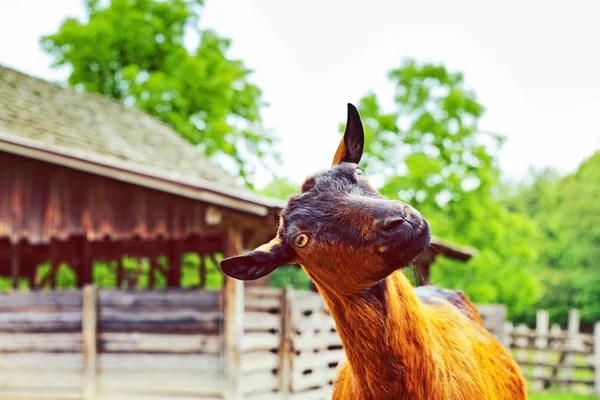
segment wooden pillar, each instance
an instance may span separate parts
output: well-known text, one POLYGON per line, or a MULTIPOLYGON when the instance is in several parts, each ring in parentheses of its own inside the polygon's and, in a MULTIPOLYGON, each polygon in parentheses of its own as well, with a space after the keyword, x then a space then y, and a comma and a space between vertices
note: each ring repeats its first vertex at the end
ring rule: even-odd
POLYGON ((116 258, 116 288, 118 289, 122 288, 122 284, 124 273, 122 263, 122 259, 122 255, 116 258))
POLYGON ((200 255, 199 258, 200 263, 199 266, 199 287, 201 288, 205 288, 206 286, 206 255, 200 255))
MULTIPOLYGON (((565 358, 565 364, 566 366, 564 374, 565 378, 569 380, 573 379, 573 368, 575 356, 574 351, 580 350, 580 328, 579 311, 576 309, 570 309, 568 319, 567 344, 567 354, 565 358)), ((564 385, 568 390, 570 387, 570 383, 568 382, 564 385)))
POLYGON ((547 311, 543 310, 538 310, 536 316, 536 331, 535 346, 537 350, 535 357, 535 362, 539 364, 538 366, 534 368, 534 374, 535 380, 533 383, 533 387, 535 391, 540 391, 544 389, 545 385, 544 376, 545 369, 541 365, 545 363, 546 359, 546 349, 548 345, 549 323, 549 315, 547 311))
POLYGON ((49 280, 51 289, 56 289, 56 280, 58 268, 60 267, 60 260, 58 256, 58 242, 54 239, 49 242, 50 273, 49 280))
POLYGON ((86 285, 83 289, 82 331, 84 367, 84 387, 83 391, 85 399, 93 397, 96 392, 96 377, 97 355, 97 289, 92 285, 86 285))
POLYGON ((180 287, 181 281, 181 256, 182 258, 181 242, 177 240, 171 240, 167 242, 168 260, 167 283, 167 287, 180 287))
POLYGON ((93 269, 91 253, 91 246, 86 236, 77 239, 77 244, 78 260, 76 266, 75 266, 77 274, 77 287, 83 287, 86 285, 92 284, 93 280, 93 269))
POLYGON ((149 264, 148 269, 148 289, 153 289, 155 286, 155 266, 158 262, 157 257, 155 252, 151 250, 149 255, 148 256, 148 260, 149 264))
POLYGON ((11 245, 10 258, 10 263, 12 282, 12 286, 15 290, 18 286, 18 282, 20 274, 20 243, 15 243, 11 245))
MULTIPOLYGON (((227 400, 242 400, 242 394, 240 382, 241 374, 240 366, 242 349, 242 338, 244 331, 243 325, 244 309, 244 286, 243 281, 238 280, 225 276, 223 289, 224 301, 224 362, 226 382, 226 390, 223 397, 227 400)), ((240 254, 242 249, 242 236, 240 231, 233 228, 228 228, 226 232, 224 257, 230 257, 240 254)))

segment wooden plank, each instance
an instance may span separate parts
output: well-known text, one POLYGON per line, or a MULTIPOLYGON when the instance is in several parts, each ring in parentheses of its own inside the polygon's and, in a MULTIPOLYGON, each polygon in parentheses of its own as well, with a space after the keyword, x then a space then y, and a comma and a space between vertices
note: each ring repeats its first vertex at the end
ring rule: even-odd
POLYGON ((282 309, 281 318, 281 338, 279 354, 279 366, 278 370, 279 380, 279 392, 286 394, 290 392, 291 388, 290 380, 292 344, 292 336, 294 328, 292 322, 292 301, 293 291, 290 286, 286 286, 281 296, 282 309))
POLYGON ((299 351, 312 351, 316 349, 321 349, 329 347, 337 347, 341 346, 341 340, 339 336, 336 332, 326 332, 324 333, 318 333, 310 334, 296 335, 293 340, 293 346, 294 350, 299 351))
POLYGON ((3 371, 0 375, 0 389, 8 389, 23 388, 28 390, 39 389, 44 389, 47 391, 58 390, 65 391, 69 390, 76 391, 80 391, 83 386, 83 378, 82 373, 65 371, 45 371, 43 374, 36 371, 3 371))
POLYGON ((304 316, 297 314, 294 320, 294 330, 300 334, 307 333, 315 333, 316 330, 322 330, 326 326, 328 321, 333 319, 331 317, 321 312, 317 312, 308 316, 304 316))
POLYGON ((162 334, 101 332, 99 335, 99 344, 102 352, 112 353, 135 352, 158 353, 164 352, 171 353, 199 353, 220 354, 222 342, 220 337, 215 335, 180 335, 162 334))
MULTIPOLYGON (((92 400, 182 400, 182 396, 178 394, 165 394, 161 395, 143 394, 137 394, 127 393, 123 394, 119 393, 111 393, 107 394, 98 394, 94 396, 92 400)), ((222 397, 220 395, 198 394, 193 397, 194 400, 222 400, 222 397)), ((76 399, 81 400, 81 396, 76 399)))
POLYGON ((281 319, 280 315, 263 312, 250 311, 245 313, 244 322, 244 328, 245 332, 261 331, 265 332, 270 330, 279 331, 281 328, 281 319))
POLYGON ((86 285, 83 289, 82 333, 83 343, 82 349, 84 369, 83 377, 84 383, 83 393, 85 397, 93 396, 96 392, 96 377, 97 355, 97 289, 92 285, 86 285))
POLYGON ((54 309, 59 309, 65 307, 81 309, 82 303, 82 292, 77 290, 46 291, 41 289, 30 291, 17 291, 9 293, 0 293, 0 311, 22 311, 23 309, 39 307, 51 307, 54 309))
POLYGON ((279 298, 245 298, 245 310, 247 311, 270 312, 274 314, 280 312, 281 304, 279 298))
POLYGON ((277 393, 271 392, 273 393, 263 393, 248 395, 244 396, 244 400, 287 400, 290 398, 286 395, 281 393, 277 393))
MULTIPOLYGON (((243 351, 242 337, 244 337, 244 313, 245 309, 244 302, 244 286, 243 281, 238 280, 225 276, 224 289, 223 288, 225 302, 224 311, 224 350, 225 374, 227 385, 227 389, 224 394, 225 400, 241 400, 243 396, 240 381, 240 369, 241 355, 243 351)), ((240 230, 229 226, 226 231, 226 243, 224 257, 232 257, 240 254, 242 249, 242 234, 240 230)))
MULTIPOLYGON (((548 345, 548 340, 541 337, 547 335, 549 331, 549 316, 547 312, 539 309, 536 316, 536 332, 539 336, 535 341, 535 345, 538 350, 535 355, 536 362, 543 364, 546 356, 544 351, 548 345)), ((538 366, 534 370, 534 375, 537 379, 534 382, 534 390, 539 391, 543 390, 545 385, 543 368, 538 366)))
POLYGON ((162 371, 155 373, 141 373, 120 371, 115 373, 110 372, 100 371, 97 380, 97 385, 99 393, 103 395, 107 395, 111 393, 122 394, 133 393, 131 394, 166 395, 193 396, 219 396, 225 389, 221 374, 174 373, 170 373, 162 371))
POLYGON ((99 318, 101 323, 120 322, 136 323, 143 322, 165 322, 169 323, 188 322, 201 322, 209 324, 221 324, 223 315, 221 311, 201 311, 176 309, 161 311, 123 311, 111 308, 102 308, 99 318))
POLYGON ((292 361, 292 368, 294 372, 300 372, 319 367, 326 367, 330 364, 341 362, 344 358, 344 350, 330 350, 325 352, 315 353, 307 352, 295 356, 292 361))
POLYGON ((210 290, 200 290, 176 289, 170 288, 166 289, 149 291, 123 290, 115 290, 103 289, 99 290, 99 303, 101 310, 106 307, 111 307, 115 308, 122 307, 132 308, 155 307, 166 307, 178 309, 185 308, 191 308, 197 310, 215 311, 219 309, 219 292, 210 290))
MULTIPOLYGON (((564 362, 564 358, 557 363, 545 362, 532 361, 526 360, 518 362, 520 366, 530 366, 544 368, 552 368, 557 370, 568 367, 572 368, 575 370, 583 370, 594 371, 594 367, 591 365, 584 365, 568 364, 564 362)), ((540 374, 540 379, 546 380, 549 378, 543 378, 543 372, 541 376, 540 374)))
POLYGON ((337 373, 336 369, 332 368, 333 369, 326 369, 319 373, 315 373, 307 374, 298 373, 292 374, 291 385, 293 392, 300 392, 312 388, 318 388, 328 386, 330 381, 331 381, 335 378, 337 373))
MULTIPOLYGON (((591 385, 595 384, 593 379, 577 379, 558 377, 554 377, 552 378, 546 378, 549 380, 554 383, 565 385, 574 385, 578 384, 591 385)), ((536 378, 530 375, 524 375, 524 379, 533 381, 536 378)))
POLYGON ((81 400, 81 393, 76 391, 66 392, 61 392, 54 390, 50 393, 46 390, 42 389, 38 391, 13 389, 4 389, 0 388, 0 399, 7 400, 81 400))
POLYGON ((327 386, 319 389, 304 391, 303 392, 290 394, 285 400, 331 400, 333 393, 331 386, 327 386))
POLYGON ((263 371, 271 371, 279 367, 279 357, 277 354, 270 352, 255 352, 253 353, 244 353, 241 358, 241 364, 240 368, 242 373, 247 373, 263 371))
POLYGON ((261 393, 266 393, 275 391, 278 388, 279 382, 278 376, 269 371, 247 374, 242 377, 240 381, 241 389, 244 396, 249 395, 255 395, 261 393))
POLYGON ((0 333, 0 353, 25 352, 77 352, 81 351, 82 341, 82 336, 80 332, 78 333, 24 333, 14 334, 0 333))
POLYGON ((222 374, 223 368, 223 359, 222 355, 216 354, 146 354, 142 353, 128 354, 116 354, 100 354, 98 358, 98 369, 104 372, 132 371, 143 372, 153 372, 160 371, 173 373, 190 372, 201 373, 215 371, 215 373, 222 374))
POLYGON ((57 354, 47 353, 2 353, 0 356, 0 374, 5 370, 21 370, 25 372, 29 371, 34 372, 42 372, 50 369, 54 371, 68 371, 81 373, 83 369, 83 355, 80 353, 61 353, 57 354))
POLYGON ((81 328, 81 312, 72 311, 66 312, 31 312, 25 311, 20 313, 16 312, 4 312, 0 313, 0 332, 12 333, 27 332, 33 333, 72 332, 78 332, 81 328))
POLYGON ((220 333, 222 328, 223 314, 217 311, 175 310, 156 312, 147 312, 143 311, 135 312, 125 312, 110 308, 101 310, 99 325, 100 331, 125 332, 169 333, 206 334, 215 334, 220 333))
POLYGON ((246 287, 245 294, 246 299, 253 298, 275 298, 279 299, 282 294, 282 290, 280 289, 265 287, 246 287))
POLYGON ((280 334, 264 333, 260 332, 258 333, 246 333, 242 338, 241 342, 241 346, 242 352, 247 353, 245 352, 262 351, 277 350, 280 345, 280 334))

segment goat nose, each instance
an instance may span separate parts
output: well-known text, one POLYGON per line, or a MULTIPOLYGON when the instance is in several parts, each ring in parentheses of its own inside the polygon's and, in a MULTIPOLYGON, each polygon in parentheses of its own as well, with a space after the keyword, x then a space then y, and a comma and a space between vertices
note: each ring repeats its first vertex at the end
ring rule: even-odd
POLYGON ((380 231, 385 232, 391 232, 395 230, 401 226, 402 224, 406 222, 406 220, 402 217, 396 216, 392 216, 394 217, 388 217, 378 221, 377 223, 377 227, 380 231))

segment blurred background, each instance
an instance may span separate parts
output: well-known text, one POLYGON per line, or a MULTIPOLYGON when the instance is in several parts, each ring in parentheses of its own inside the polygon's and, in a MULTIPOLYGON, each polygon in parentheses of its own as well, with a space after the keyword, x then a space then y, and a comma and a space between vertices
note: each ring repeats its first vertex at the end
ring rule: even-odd
MULTIPOLYGON (((541 309, 553 323, 565 330, 575 309, 581 333, 591 334, 600 314, 600 99, 599 5, 595 1, 482 3, 474 1, 388 2, 307 1, 295 3, 270 0, 54 0, 0 0, 0 67, 82 92, 94 93, 132 109, 138 109, 169 127, 202 157, 231 178, 231 183, 257 195, 284 200, 297 190, 306 176, 329 166, 344 127, 347 102, 357 105, 365 125, 366 143, 363 165, 366 177, 383 195, 413 204, 430 222, 434 236, 477 251, 467 262, 439 256, 431 266, 431 283, 465 291, 475 303, 505 305, 507 321, 535 328, 541 309)), ((168 287, 168 276, 153 272, 146 258, 124 257, 121 267, 138 277, 123 284, 115 278, 113 262, 95 260, 92 282, 101 288, 132 287, 140 289, 168 287)), ((224 285, 216 257, 206 260, 191 250, 183 255, 180 286, 219 289, 224 285), (203 263, 203 279, 197 274, 203 263)), ((40 284, 49 273, 55 273, 54 290, 78 288, 77 270, 67 261, 56 267, 44 260, 36 268, 33 279, 40 284)), ((291 267, 275 271, 268 284, 272 288, 311 289, 304 271, 291 267)), ((0 289, 15 287, 13 276, 0 276, 0 289)), ((15 286, 27 291, 33 281, 21 280, 15 286)), ((583 380, 593 376, 592 370, 576 371, 583 380)), ((576 398, 561 388, 562 398, 576 398)), ((596 390, 593 383, 584 392, 596 390)))

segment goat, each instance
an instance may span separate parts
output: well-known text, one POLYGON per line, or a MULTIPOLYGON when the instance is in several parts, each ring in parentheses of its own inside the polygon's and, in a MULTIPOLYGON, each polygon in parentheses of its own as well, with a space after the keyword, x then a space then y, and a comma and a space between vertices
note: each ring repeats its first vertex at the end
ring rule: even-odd
POLYGON ((431 286, 413 287, 401 270, 426 249, 430 242, 430 228, 426 219, 414 208, 401 202, 386 199, 369 184, 358 164, 363 154, 364 134, 359 112, 349 103, 346 128, 330 168, 308 177, 304 182, 299 193, 291 196, 281 213, 276 238, 248 253, 224 259, 220 267, 226 275, 239 280, 253 280, 267 275, 283 264, 300 264, 325 300, 343 344, 347 361, 339 368, 334 384, 333 399, 490 400, 526 400, 525 382, 517 365, 502 345, 484 328, 478 311, 462 291, 454 291, 431 286))

